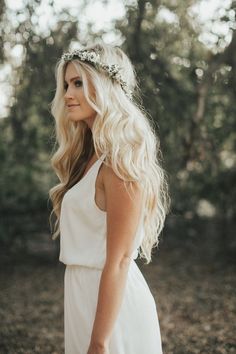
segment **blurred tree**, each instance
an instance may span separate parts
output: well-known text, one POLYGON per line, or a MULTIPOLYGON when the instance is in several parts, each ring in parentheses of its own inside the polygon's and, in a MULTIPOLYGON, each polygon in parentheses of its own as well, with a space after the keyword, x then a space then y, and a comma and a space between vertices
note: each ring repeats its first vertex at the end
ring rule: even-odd
MULTIPOLYGON (((232 34, 231 42, 222 47, 222 38, 219 37, 214 53, 200 41, 201 28, 191 9, 199 0, 188 0, 181 2, 171 0, 153 1, 138 0, 137 2, 127 2, 125 7, 126 13, 122 19, 114 21, 114 33, 120 35, 123 42, 123 47, 135 65, 144 107, 148 110, 160 137, 165 167, 169 175, 173 214, 180 220, 198 218, 204 219, 212 215, 220 221, 221 243, 226 244, 224 235, 229 235, 230 226, 235 216, 235 191, 231 189, 236 176, 235 165, 235 79, 236 38, 235 31, 235 0, 218 21, 226 22, 232 34)), ((94 34, 91 22, 83 26, 83 31, 79 33, 79 21, 63 9, 62 17, 56 12, 57 24, 44 33, 40 33, 37 12, 40 1, 34 0, 28 2, 23 10, 16 12, 17 25, 8 20, 2 5, 0 32, 7 49, 17 46, 22 53, 22 59, 14 62, 7 58, 13 67, 14 91, 10 103, 9 116, 0 122, 0 156, 1 160, 0 191, 1 202, 0 211, 4 218, 0 240, 18 240, 20 236, 29 234, 35 225, 42 227, 37 221, 34 225, 23 217, 41 213, 45 208, 48 190, 53 183, 53 174, 50 167, 50 152, 52 148, 53 120, 50 116, 48 105, 52 99, 55 87, 54 69, 57 58, 75 39, 84 44, 90 39, 100 39, 108 33, 106 29, 94 34), (19 222, 12 223, 11 215, 18 216, 19 222)), ((88 5, 89 1, 79 3, 80 13, 88 5)), ((50 4, 53 10, 53 0, 50 4)))
MULTIPOLYGON (((236 24, 235 20, 236 6, 236 1, 232 1, 231 5, 217 21, 227 23, 232 35, 230 43, 222 49, 222 39, 218 38, 215 54, 200 41, 200 27, 190 10, 198 1, 177 2, 172 0, 154 1, 139 0, 126 5, 126 15, 122 20, 116 21, 115 27, 121 34, 124 40, 123 46, 135 64, 144 106, 153 117, 161 143, 166 168, 169 174, 172 202, 172 214, 175 220, 188 219, 197 219, 206 220, 210 216, 220 224, 216 231, 219 237, 218 246, 221 251, 229 252, 233 239, 234 221, 236 215, 235 204, 236 191, 232 187, 236 176, 235 159, 235 144, 236 140, 235 127, 236 123, 235 92, 236 24)), ((196 229, 192 232, 197 235, 196 229)))
POLYGON ((3 25, 5 21, 4 20, 4 15, 6 6, 5 4, 5 0, 0 0, 0 65, 3 62, 4 58, 4 49, 3 51, 4 43, 4 34, 3 25))
MULTIPOLYGON (((235 175, 235 169, 232 165, 229 169, 222 159, 222 153, 226 146, 233 148, 235 144, 235 107, 233 103, 235 99, 235 75, 236 41, 235 20, 232 29, 232 39, 228 46, 221 52, 214 54, 199 41, 199 29, 189 10, 195 4, 192 0, 181 2, 175 2, 171 0, 159 1, 151 1, 139 0, 136 4, 126 5, 126 15, 123 19, 116 22, 116 27, 121 33, 124 39, 124 49, 128 52, 136 67, 143 99, 143 104, 149 111, 154 119, 161 138, 162 147, 170 176, 174 211, 179 214, 192 212, 196 216, 198 201, 202 198, 207 199, 215 205, 219 215, 226 214, 225 205, 229 206, 227 211, 231 216, 235 215, 234 202, 235 195, 228 196, 232 187, 230 183, 235 175), (218 190, 219 177, 228 175, 229 181, 225 183, 224 190, 218 190)), ((235 18, 235 0, 222 21, 232 22, 232 10, 235 18)))
MULTIPOLYGON (((53 177, 50 166, 50 154, 53 146, 51 141, 54 123, 49 111, 49 104, 53 97, 55 86, 55 65, 62 52, 66 49, 77 32, 77 24, 70 16, 70 21, 60 20, 54 29, 45 35, 38 33, 38 19, 36 13, 40 1, 30 1, 23 10, 25 20, 19 21, 15 29, 6 35, 8 41, 12 47, 17 46, 22 52, 22 59, 15 64, 9 57, 12 66, 13 86, 13 97, 8 117, 1 121, 0 144, 1 160, 0 193, 1 202, 0 211, 2 218, 0 234, 0 238, 5 244, 14 246, 15 242, 23 241, 22 245, 26 247, 26 239, 30 233, 45 230, 47 224, 47 220, 36 221, 36 217, 46 213, 48 193, 53 177)), ((22 16, 22 10, 17 14, 22 16)))

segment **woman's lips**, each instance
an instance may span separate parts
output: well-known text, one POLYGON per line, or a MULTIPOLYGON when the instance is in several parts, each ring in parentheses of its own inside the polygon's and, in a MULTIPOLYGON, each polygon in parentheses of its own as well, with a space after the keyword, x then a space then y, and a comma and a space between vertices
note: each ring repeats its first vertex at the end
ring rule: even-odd
POLYGON ((79 106, 79 104, 75 104, 77 105, 68 105, 67 107, 68 109, 72 109, 79 106))

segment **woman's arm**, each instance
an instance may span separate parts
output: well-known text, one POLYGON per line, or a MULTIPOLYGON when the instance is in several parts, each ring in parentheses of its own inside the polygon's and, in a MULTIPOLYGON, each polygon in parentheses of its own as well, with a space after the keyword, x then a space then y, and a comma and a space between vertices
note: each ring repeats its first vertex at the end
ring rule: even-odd
POLYGON ((123 182, 114 172, 110 167, 104 166, 103 175, 103 180, 106 198, 107 220, 107 252, 105 265, 100 280, 97 309, 92 332, 90 346, 88 354, 107 353, 106 349, 122 302, 128 271, 130 263, 134 238, 139 221, 142 203, 142 195, 141 190, 136 184, 133 189, 135 193, 130 193, 132 196, 132 201, 126 190, 123 182))

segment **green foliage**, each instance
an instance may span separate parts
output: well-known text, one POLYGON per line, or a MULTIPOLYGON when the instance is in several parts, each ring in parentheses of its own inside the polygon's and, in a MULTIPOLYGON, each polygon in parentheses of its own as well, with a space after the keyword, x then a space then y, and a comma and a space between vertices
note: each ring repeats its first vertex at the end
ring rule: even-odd
MULTIPOLYGON (((226 213, 232 217, 235 213, 234 203, 236 194, 231 192, 233 180, 236 172, 234 166, 227 167, 222 157, 226 152, 229 160, 235 159, 234 151, 235 143, 235 93, 231 84, 235 79, 235 63, 232 59, 236 55, 235 32, 230 44, 223 53, 213 55, 199 40, 200 30, 189 13, 189 8, 193 5, 194 1, 178 2, 167 0, 159 2, 139 0, 136 5, 127 5, 125 18, 116 22, 116 28, 121 32, 124 39, 123 47, 128 52, 136 67, 144 104, 156 122, 157 132, 160 137, 162 150, 170 180, 173 213, 196 216, 199 199, 207 199, 216 209, 216 217, 226 213), (162 16, 163 11, 168 12, 170 21, 164 20, 162 16), (226 183, 221 184, 223 178, 226 183)), ((231 14, 234 5, 232 3, 231 14)))
MULTIPOLYGON (((13 66, 13 73, 17 79, 14 85, 14 102, 10 109, 8 117, 1 120, 0 141, 1 169, 0 182, 1 215, 3 216, 0 228, 0 239, 10 245, 27 232, 27 228, 30 221, 36 220, 38 213, 44 213, 47 208, 48 190, 55 181, 50 165, 50 157, 53 146, 53 131, 54 123, 50 111, 50 103, 53 97, 55 88, 55 65, 57 60, 78 30, 75 22, 62 21, 58 22, 56 27, 45 37, 36 32, 37 27, 32 20, 37 2, 31 3, 27 5, 26 12, 28 16, 24 21, 19 23, 16 29, 17 36, 9 38, 13 46, 17 44, 24 48, 23 60, 20 66, 13 66), (20 220, 24 219, 24 215, 29 217, 23 225, 20 220), (14 219, 14 225, 11 224, 14 219)), ((36 230, 40 228, 35 225, 36 230)), ((45 229, 44 225, 40 226, 45 229)))
MULTIPOLYGON (((4 53, 3 48, 4 42, 3 29, 1 25, 0 28, 0 65, 1 65, 4 59, 4 53)), ((0 0, 0 23, 3 22, 4 15, 5 11, 6 3, 5 5, 5 0, 0 0)))
MULTIPOLYGON (((192 16, 189 10, 196 1, 179 2, 170 0, 158 1, 139 0, 135 2, 127 2, 125 17, 114 22, 114 33, 120 34, 123 42, 123 47, 135 65, 144 107, 153 118, 161 144, 164 160, 164 167, 169 175, 170 191, 172 199, 172 213, 184 217, 193 217, 199 214, 199 202, 203 199, 210 203, 214 209, 216 217, 231 219, 235 218, 235 192, 231 192, 235 178, 236 112, 235 103, 235 66, 236 48, 235 19, 232 27, 232 12, 235 18, 235 1, 225 13, 222 21, 229 23, 232 29, 232 40, 224 49, 215 54, 199 41, 200 27, 192 16), (162 13, 168 13, 167 19, 162 13)), ((0 212, 4 216, 0 228, 0 240, 13 243, 25 234, 27 221, 23 223, 17 222, 12 227, 11 214, 20 219, 27 214, 32 220, 47 207, 48 190, 56 181, 50 166, 50 157, 54 142, 53 133, 54 122, 49 110, 55 87, 54 69, 57 60, 73 41, 79 38, 81 43, 85 43, 87 39, 97 39, 104 35, 105 31, 93 34, 91 22, 80 34, 78 21, 64 10, 62 14, 57 14, 57 23, 44 34, 38 32, 37 11, 40 1, 29 1, 23 11, 24 19, 12 24, 7 18, 6 8, 2 6, 0 16, 0 33, 1 43, 9 43, 13 48, 16 44, 23 49, 22 62, 17 64, 8 59, 12 66, 14 80, 13 84, 13 96, 8 116, 0 121, 0 199, 0 212)), ((7 52, 0 52, 0 61, 9 54, 7 52)), ((80 10, 86 5, 81 3, 80 10)), ((22 16, 20 11, 16 16, 22 16)))

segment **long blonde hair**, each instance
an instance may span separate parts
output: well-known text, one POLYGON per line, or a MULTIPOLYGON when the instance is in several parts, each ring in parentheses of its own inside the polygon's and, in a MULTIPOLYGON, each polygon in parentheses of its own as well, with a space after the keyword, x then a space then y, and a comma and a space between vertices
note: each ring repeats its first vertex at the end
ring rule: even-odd
MULTIPOLYGON (((64 77, 67 63, 60 59, 56 66, 56 78, 57 84, 55 96, 51 104, 51 112, 55 119, 56 140, 57 148, 51 160, 52 166, 61 182, 49 190, 49 194, 53 207, 50 217, 50 224, 52 215, 56 216, 52 238, 56 239, 60 233, 59 224, 62 199, 67 190, 79 181, 84 172, 87 163, 95 151, 97 156, 106 153, 105 163, 113 168, 116 174, 126 183, 131 184, 136 181, 144 189, 144 236, 139 252, 140 258, 145 258, 147 263, 151 262, 152 250, 159 242, 159 236, 163 228, 166 215, 169 211, 170 205, 170 198, 168 192, 167 174, 161 166, 162 160, 162 154, 160 150, 160 143, 156 135, 152 121, 148 119, 141 105, 127 97, 119 83, 112 81, 106 73, 100 72, 91 65, 74 58, 73 62, 82 77, 84 93, 88 103, 98 113, 90 130, 84 121, 74 122, 66 119, 66 109, 64 99, 65 92, 64 85, 64 77), (95 97, 90 96, 88 81, 89 79, 95 89, 95 97)), ((122 69, 122 74, 132 91, 137 87, 137 83, 133 66, 126 55, 120 48, 105 44, 99 43, 84 49, 99 51, 102 62, 109 64, 118 64, 122 69)))

